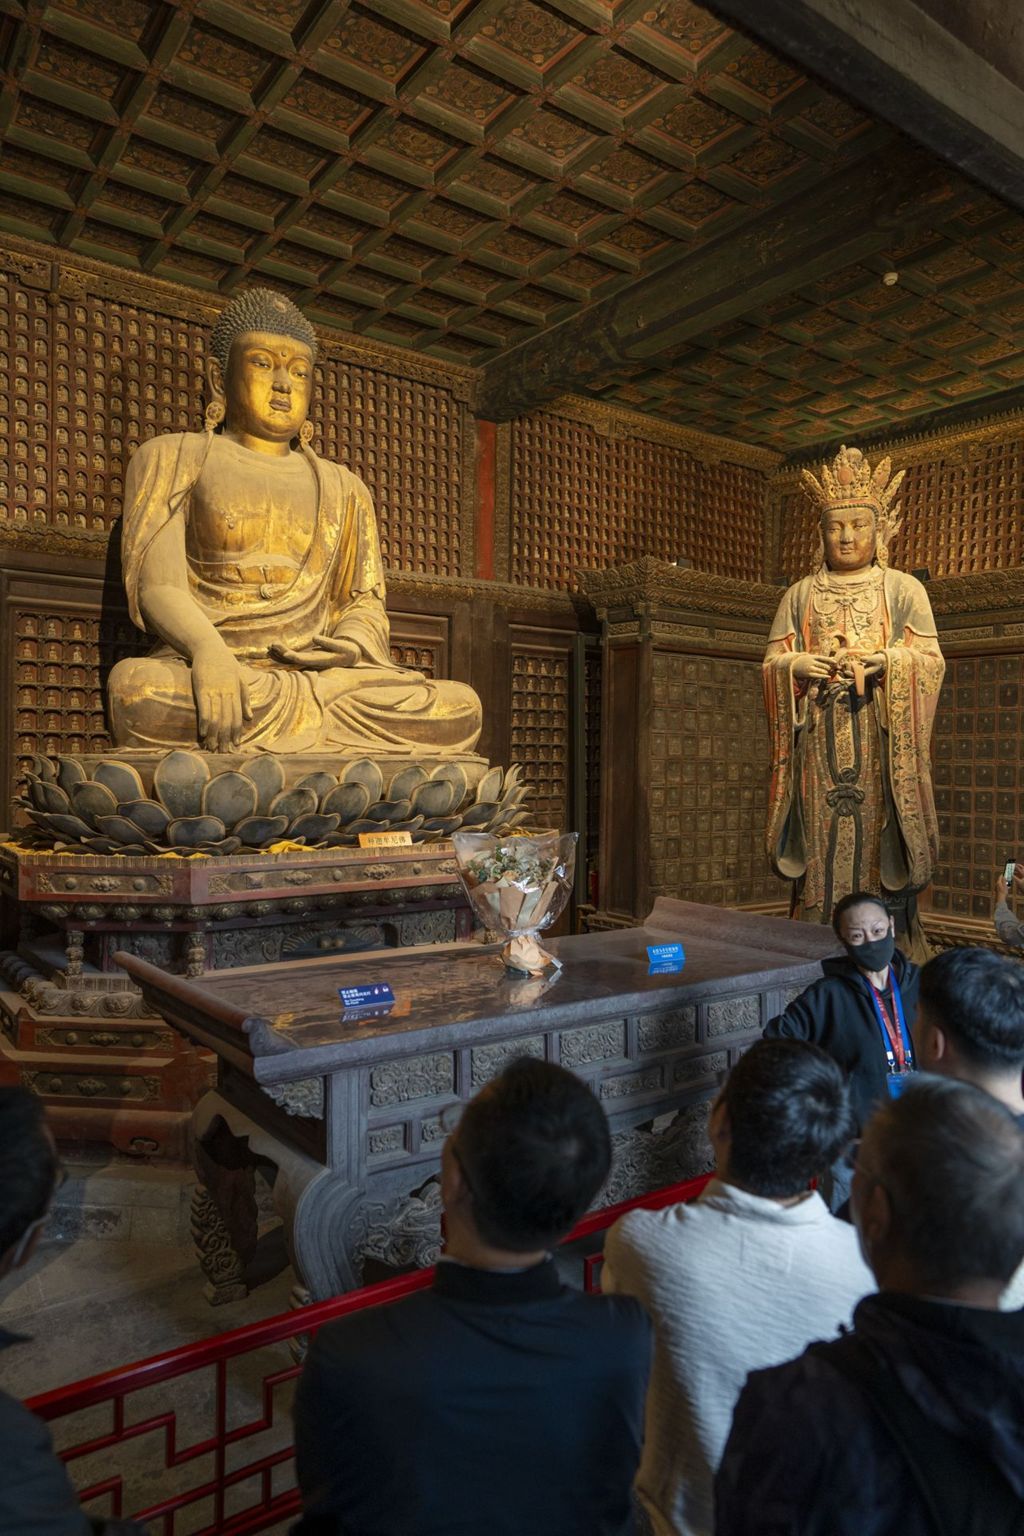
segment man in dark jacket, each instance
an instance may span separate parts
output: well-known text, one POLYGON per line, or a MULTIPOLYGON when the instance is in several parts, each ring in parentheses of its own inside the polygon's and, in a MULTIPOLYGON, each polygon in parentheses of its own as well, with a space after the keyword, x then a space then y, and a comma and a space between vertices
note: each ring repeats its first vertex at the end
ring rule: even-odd
MULTIPOLYGON (((10 1395, 0 1391, 0 1534, 15 1536, 146 1536, 144 1528, 131 1521, 90 1519, 80 1507, 65 1466, 56 1455, 47 1426, 10 1395)), ((41 1238, 59 1172, 55 1144, 46 1126, 41 1101, 22 1087, 1 1087, 0 1092, 0 1279, 27 1263, 41 1238)), ((24 1341, 24 1337, 0 1328, 0 1351, 24 1341)))
POLYGON ((650 1322, 637 1300, 625 1296, 587 1296, 561 1283, 550 1251, 590 1205, 609 1172, 610 1140, 604 1112, 588 1088, 564 1068, 532 1059, 517 1060, 470 1102, 442 1151, 442 1194, 447 1220, 447 1246, 431 1290, 323 1327, 315 1338, 300 1380, 295 1409, 297 1468, 305 1513, 295 1536, 585 1536, 625 1536, 634 1529, 631 1486, 639 1461, 651 1350, 650 1322))
MULTIPOLYGON (((834 906, 833 926, 846 951, 845 957, 822 961, 823 977, 794 999, 783 1013, 770 1021, 764 1031, 764 1038, 793 1038, 812 1042, 826 1051, 846 1073, 858 1135, 874 1109, 888 1096, 896 1096, 915 1067, 911 1037, 918 999, 918 968, 895 947, 894 922, 880 898, 859 891, 846 896, 834 906)), ((852 1170, 841 1161, 832 1168, 830 1186, 824 1192, 834 1212, 847 1200, 852 1170)))
POLYGON ((740 1398, 716 1486, 716 1536, 1009 1536, 1024 1523, 1024 1313, 997 1310, 1005 1285, 1024 1256, 1024 1137, 1012 1114, 980 1089, 961 1081, 922 1076, 870 1120, 859 1150, 852 1204, 862 1247, 881 1289, 856 1307, 853 1332, 830 1343, 815 1344, 794 1362, 751 1374, 740 1398))

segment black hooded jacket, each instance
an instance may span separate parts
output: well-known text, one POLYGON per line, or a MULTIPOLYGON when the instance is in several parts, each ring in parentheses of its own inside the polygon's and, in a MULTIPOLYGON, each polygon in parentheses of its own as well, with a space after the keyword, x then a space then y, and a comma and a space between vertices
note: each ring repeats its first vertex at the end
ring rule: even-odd
MULTIPOLYGON (((816 1346, 793 1362, 751 1374, 738 1402, 731 1432, 716 1481, 716 1536, 935 1536, 935 1527, 906 1460, 861 1388, 829 1362, 843 1341, 816 1346)), ((978 1486, 972 1494, 984 1529, 986 1491, 998 1470, 1024 1510, 1024 1312, 1001 1313, 880 1292, 861 1301, 854 1312, 854 1336, 885 1362, 926 1422, 981 1451, 978 1486)))
MULTIPOLYGON (((766 1039, 789 1038, 810 1041, 825 1050, 845 1072, 849 1081, 852 1107, 860 1130, 880 1100, 886 1099, 887 1062, 881 1031, 870 993, 869 983, 852 961, 845 956, 822 961, 823 978, 815 982, 789 1004, 783 1013, 770 1021, 763 1032, 766 1039)), ((916 1016, 919 982, 919 969, 897 949, 891 966, 899 985, 908 1035, 916 1016)))

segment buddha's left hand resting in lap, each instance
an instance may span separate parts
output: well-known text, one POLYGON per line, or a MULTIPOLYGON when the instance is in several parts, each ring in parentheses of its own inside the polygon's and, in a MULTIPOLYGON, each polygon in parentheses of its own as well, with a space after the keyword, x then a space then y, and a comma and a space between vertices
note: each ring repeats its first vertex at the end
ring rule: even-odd
POLYGON ((162 642, 150 656, 118 662, 108 684, 114 740, 121 748, 199 746, 211 751, 266 750, 285 753, 325 751, 432 756, 472 751, 481 729, 481 702, 466 684, 431 680, 395 665, 390 656, 384 578, 371 497, 364 483, 345 467, 319 458, 304 441, 316 351, 314 330, 290 300, 259 288, 230 303, 213 328, 208 373, 211 402, 205 432, 159 436, 138 447, 127 473, 123 538, 124 577, 132 620, 162 642))

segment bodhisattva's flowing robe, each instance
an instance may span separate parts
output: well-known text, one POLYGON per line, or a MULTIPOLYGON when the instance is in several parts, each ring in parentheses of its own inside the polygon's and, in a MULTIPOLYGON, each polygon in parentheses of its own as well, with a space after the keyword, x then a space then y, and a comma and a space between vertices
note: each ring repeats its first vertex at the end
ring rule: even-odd
MULTIPOLYGON (((372 501, 365 484, 345 467, 320 458, 306 447, 283 462, 206 433, 159 436, 140 446, 128 466, 123 529, 123 571, 131 618, 141 628, 147 627, 141 601, 142 572, 151 543, 173 518, 183 519, 191 596, 241 663, 253 716, 243 726, 241 748, 291 753, 324 750, 431 755, 471 752, 482 728, 478 695, 462 683, 432 680, 395 664, 390 657, 384 578, 372 501), (316 650, 317 633, 353 641, 360 651, 357 663, 316 670, 291 666, 268 655, 272 642, 294 650, 316 650), (259 472, 273 489, 260 506, 222 508, 224 477, 235 462, 238 474, 259 472), (296 509, 295 491, 308 513, 309 534, 296 509), (216 475, 203 473, 215 459, 216 475)), ((118 746, 169 748, 197 743, 197 723, 189 662, 164 643, 148 657, 118 662, 109 685, 114 740, 118 746)))
POLYGON ((792 586, 782 600, 771 631, 762 671, 772 753, 767 834, 767 855, 776 874, 796 883, 794 912, 805 920, 830 922, 834 902, 855 889, 891 895, 917 893, 929 884, 939 844, 928 748, 944 667, 928 597, 921 583, 907 574, 874 566, 851 580, 834 577, 826 567, 792 586), (862 698, 848 682, 793 679, 794 658, 807 651, 831 656, 844 646, 864 654, 885 651, 885 677, 868 681, 862 698))

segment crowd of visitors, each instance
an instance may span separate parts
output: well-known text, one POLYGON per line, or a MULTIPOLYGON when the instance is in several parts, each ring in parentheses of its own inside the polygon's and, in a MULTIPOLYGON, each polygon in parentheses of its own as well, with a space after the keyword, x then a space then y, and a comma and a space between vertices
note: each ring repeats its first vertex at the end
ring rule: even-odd
MULTIPOLYGON (((446 1249, 430 1289, 322 1327, 310 1345, 295 1405, 297 1471, 304 1511, 294 1536, 755 1536, 1022 1536, 1024 1525, 1024 967, 982 948, 946 950, 918 970, 894 949, 892 922, 878 899, 858 893, 836 906, 836 932, 846 950, 731 1068, 709 1113, 715 1175, 695 1204, 627 1214, 607 1234, 601 1294, 587 1296, 562 1280, 554 1250, 598 1195, 610 1169, 611 1142, 604 1110, 586 1085, 563 1067, 529 1058, 512 1063, 468 1104, 442 1149, 446 1249)), ((139 1533, 129 1521, 89 1524, 42 1424, 15 1400, 0 1394, 5 1471, 0 1481, 0 1533, 34 1536, 139 1533)), ((38 1100, 20 1089, 0 1089, 0 1277, 26 1260, 40 1236, 60 1171, 38 1100)))

